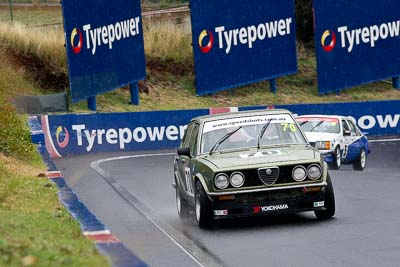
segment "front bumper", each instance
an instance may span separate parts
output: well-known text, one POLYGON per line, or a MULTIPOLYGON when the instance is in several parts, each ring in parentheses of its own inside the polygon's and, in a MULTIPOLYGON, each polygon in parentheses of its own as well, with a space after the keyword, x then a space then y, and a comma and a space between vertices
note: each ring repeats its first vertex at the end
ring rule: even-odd
POLYGON ((318 210, 324 209, 325 187, 319 187, 318 191, 314 191, 318 188, 314 188, 313 191, 308 192, 304 189, 298 189, 284 190, 269 192, 263 192, 235 195, 234 194, 234 199, 224 200, 220 197, 213 197, 212 206, 214 217, 214 219, 218 219, 243 217, 272 214, 293 213, 298 212, 318 210))
POLYGON ((330 163, 331 163, 335 160, 334 159, 333 151, 326 151, 320 150, 320 153, 325 162, 330 163))

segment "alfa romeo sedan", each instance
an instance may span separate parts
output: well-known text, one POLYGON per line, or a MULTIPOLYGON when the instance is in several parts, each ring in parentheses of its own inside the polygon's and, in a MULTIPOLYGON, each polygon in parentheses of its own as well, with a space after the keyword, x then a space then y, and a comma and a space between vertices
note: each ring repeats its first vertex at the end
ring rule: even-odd
POLYGON ((194 209, 195 219, 198 225, 203 228, 211 226, 214 220, 247 216, 252 216, 269 214, 313 211, 318 218, 325 219, 335 215, 335 202, 333 186, 327 170, 327 165, 321 157, 319 150, 310 145, 290 112, 286 110, 259 110, 252 111, 220 114, 193 118, 189 124, 174 161, 174 169, 177 211, 181 218, 188 216, 194 209))

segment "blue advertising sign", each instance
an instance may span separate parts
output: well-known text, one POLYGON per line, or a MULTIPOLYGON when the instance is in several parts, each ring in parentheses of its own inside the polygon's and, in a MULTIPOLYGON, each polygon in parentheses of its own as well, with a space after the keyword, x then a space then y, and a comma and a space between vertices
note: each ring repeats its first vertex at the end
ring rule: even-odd
MULTIPOLYGON (((39 134, 44 135, 46 147, 51 157, 55 158, 75 155, 106 152, 138 151, 143 150, 172 149, 178 147, 187 125, 191 118, 198 116, 218 113, 259 109, 265 109, 267 106, 254 106, 252 107, 200 109, 190 110, 118 113, 90 114, 76 114, 41 116, 41 122, 42 130, 39 134)), ((400 135, 400 113, 399 109, 400 101, 378 101, 371 102, 308 104, 269 106, 268 108, 285 108, 296 114, 301 115, 318 114, 352 116, 362 131, 372 135, 400 135)), ((38 135, 39 131, 32 128, 32 142, 42 142, 43 137, 38 135)))
POLYGON ((72 101, 76 102, 120 87, 142 79, 146 76, 140 0, 88 0, 82 1, 72 0, 62 1, 69 75, 72 101))
POLYGON ((346 88, 382 79, 394 77, 400 75, 400 2, 396 0, 313 0, 315 15, 315 39, 317 58, 318 86, 320 93, 334 92, 346 88))
POLYGON ((378 136, 383 135, 400 135, 400 109, 399 111, 400 101, 394 100, 396 101, 380 101, 358 102, 330 103, 308 104, 286 105, 280 105, 275 107, 278 108, 289 109, 292 113, 299 115, 321 114, 328 115, 334 115, 349 116, 354 118, 360 130, 370 135, 374 135, 378 136))
POLYGON ((192 39, 194 55, 197 95, 202 95, 277 77, 297 72, 297 59, 296 54, 295 31, 294 0, 255 0, 250 2, 243 0, 216 0, 210 1, 190 0, 192 31, 192 39))

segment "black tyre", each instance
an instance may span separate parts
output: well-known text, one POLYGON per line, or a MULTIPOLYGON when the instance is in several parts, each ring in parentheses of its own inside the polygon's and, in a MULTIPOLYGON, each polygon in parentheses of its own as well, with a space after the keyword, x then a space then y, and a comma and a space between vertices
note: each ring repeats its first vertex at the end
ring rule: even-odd
MULTIPOLYGON (((181 219, 186 218, 188 217, 189 213, 189 209, 188 204, 185 198, 182 197, 182 193, 180 189, 180 187, 177 182, 176 185, 176 205, 178 214, 181 219)), ((175 181, 176 183, 176 180, 175 181)))
POLYGON ((366 166, 367 156, 365 149, 362 149, 358 158, 353 164, 353 169, 357 171, 362 171, 364 170, 366 166))
POLYGON ((202 185, 199 181, 196 182, 195 203, 195 213, 196 221, 200 228, 209 228, 212 224, 212 212, 210 202, 207 197, 202 185))
POLYGON ((327 185, 325 189, 325 197, 324 201, 325 206, 325 210, 315 210, 314 212, 317 218, 320 219, 327 219, 333 217, 335 214, 335 200, 333 186, 329 175, 328 173, 327 180, 327 185))
POLYGON ((335 170, 339 170, 341 166, 342 161, 341 156, 340 148, 341 147, 337 146, 334 151, 333 154, 333 160, 331 164, 331 169, 335 170))

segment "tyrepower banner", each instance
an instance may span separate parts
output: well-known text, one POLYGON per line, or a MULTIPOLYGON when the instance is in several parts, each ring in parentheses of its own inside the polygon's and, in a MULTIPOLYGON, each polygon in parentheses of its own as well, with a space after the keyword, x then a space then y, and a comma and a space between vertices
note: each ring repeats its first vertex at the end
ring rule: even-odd
POLYGON ((292 113, 300 115, 320 114, 327 115, 337 115, 353 117, 362 131, 369 135, 400 135, 400 101, 372 101, 370 102, 358 102, 336 103, 314 104, 282 105, 276 106, 276 108, 281 108, 290 110, 292 113))
MULTIPOLYGON (((190 110, 139 112, 121 113, 50 115, 41 117, 41 124, 47 149, 52 157, 64 157, 70 155, 76 155, 92 153, 169 149, 177 148, 189 122, 193 117, 219 113, 271 108, 286 108, 295 114, 301 115, 316 114, 353 116, 361 130, 371 135, 400 135, 400 101, 381 101, 379 102, 342 103, 316 104, 309 104, 270 106, 264 106, 221 108, 190 110)), ((36 132, 41 132, 40 128, 32 132, 32 139, 36 132)))
POLYGON ((197 95, 202 95, 212 93, 226 89, 290 74, 297 72, 297 65, 295 35, 294 0, 255 0, 250 2, 243 0, 216 0, 210 1, 190 0, 192 31, 192 38, 194 57, 197 95))
POLYGON ((45 140, 47 149, 52 157, 64 157, 68 155, 72 155, 92 153, 126 151, 156 149, 162 149, 178 147, 187 125, 191 118, 196 116, 209 114, 208 110, 192 110, 190 111, 171 111, 149 112, 119 113, 92 114, 82 115, 65 115, 43 116, 41 119, 42 127, 45 134, 45 140))
POLYGON ((68 0, 62 2, 69 75, 72 100, 74 102, 112 90, 139 80, 144 79, 146 74, 141 11, 140 0, 68 0))
POLYGON ((400 0, 313 0, 315 16, 315 42, 317 57, 318 89, 320 93, 336 92, 342 89, 378 80, 398 76, 400 72, 400 0))

